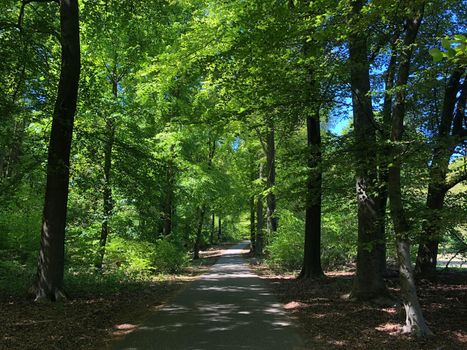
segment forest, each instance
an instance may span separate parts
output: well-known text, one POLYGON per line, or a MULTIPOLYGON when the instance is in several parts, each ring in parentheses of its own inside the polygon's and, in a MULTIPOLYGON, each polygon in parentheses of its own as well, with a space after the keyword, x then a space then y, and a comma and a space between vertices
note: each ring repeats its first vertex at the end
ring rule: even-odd
POLYGON ((209 269, 232 242, 250 241, 244 256, 252 270, 270 283, 280 302, 296 306, 288 311, 310 339, 306 348, 329 349, 459 349, 467 345, 467 95, 467 7, 464 0, 16 0, 0 0, 0 279, 1 349, 97 349, 110 342, 109 329, 125 318, 116 312, 151 303, 160 303, 209 269), (345 334, 333 334, 332 322, 341 322, 345 334), (329 302, 326 309, 320 300, 332 295, 329 302), (320 326, 319 314, 330 318, 320 326), (322 331, 326 344, 315 336, 322 331))

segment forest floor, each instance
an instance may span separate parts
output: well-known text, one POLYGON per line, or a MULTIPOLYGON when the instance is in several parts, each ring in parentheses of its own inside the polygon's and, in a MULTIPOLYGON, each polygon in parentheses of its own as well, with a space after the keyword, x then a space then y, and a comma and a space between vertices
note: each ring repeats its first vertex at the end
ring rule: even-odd
MULTIPOLYGON (((255 271, 263 278, 269 281, 276 296, 300 326, 308 349, 424 349, 442 350, 455 349, 467 349, 467 271, 443 272, 436 283, 419 282, 418 291, 426 320, 435 335, 425 340, 419 340, 400 334, 402 324, 406 321, 402 306, 386 307, 350 301, 348 297, 354 273, 350 271, 341 271, 327 272, 325 278, 317 280, 295 280, 291 274, 279 274, 262 265, 254 265, 255 271)), ((397 278, 386 280, 392 295, 399 297, 397 278)))
POLYGON ((62 303, 37 303, 22 296, 0 295, 0 350, 33 350, 41 349, 78 350, 103 349, 114 338, 125 334, 143 322, 149 310, 156 308, 172 298, 198 276, 204 273, 221 255, 225 245, 213 247, 201 253, 201 259, 192 264, 183 274, 178 275, 161 277, 151 282, 143 282, 121 287, 114 293, 99 294, 90 290, 85 293, 74 293, 70 290, 70 299, 62 303))

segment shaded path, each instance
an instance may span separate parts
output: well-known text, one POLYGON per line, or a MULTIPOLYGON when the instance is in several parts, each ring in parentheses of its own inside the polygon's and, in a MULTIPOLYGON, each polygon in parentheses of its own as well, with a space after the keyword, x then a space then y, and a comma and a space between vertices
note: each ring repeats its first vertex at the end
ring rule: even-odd
POLYGON ((165 306, 149 317, 145 323, 135 331, 113 346, 114 350, 177 349, 280 349, 304 349, 303 344, 279 303, 259 277, 253 273, 241 255, 248 244, 242 243, 225 250, 222 256, 211 269, 179 294, 171 304, 165 306))

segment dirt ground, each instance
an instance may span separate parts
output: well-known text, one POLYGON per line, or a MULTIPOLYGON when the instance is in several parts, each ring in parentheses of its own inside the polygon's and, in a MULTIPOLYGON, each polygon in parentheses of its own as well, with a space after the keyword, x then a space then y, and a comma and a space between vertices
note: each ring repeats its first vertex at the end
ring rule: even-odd
MULTIPOLYGON (((255 266, 256 271, 270 282, 273 290, 290 314, 299 324, 309 349, 431 349, 435 350, 460 349, 467 349, 467 272, 442 273, 437 283, 419 282, 418 290, 425 317, 434 335, 426 340, 418 340, 400 333, 401 327, 405 321, 405 315, 402 306, 384 307, 350 301, 347 297, 352 285, 353 272, 329 272, 323 280, 297 280, 288 275, 279 275, 263 267, 255 266)), ((397 278, 386 280, 392 295, 399 298, 397 278)))

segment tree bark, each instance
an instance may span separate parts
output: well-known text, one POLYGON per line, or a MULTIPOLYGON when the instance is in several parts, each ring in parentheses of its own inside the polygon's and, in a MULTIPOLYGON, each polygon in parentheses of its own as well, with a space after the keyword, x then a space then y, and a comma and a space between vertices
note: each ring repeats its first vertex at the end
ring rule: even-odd
MULTIPOLYGON (((104 149, 104 178, 103 201, 103 215, 99 245, 99 252, 98 261, 96 265, 97 269, 102 269, 105 253, 105 249, 109 231, 109 222, 112 214, 113 206, 111 180, 112 156, 112 152, 115 139, 115 123, 112 116, 106 119, 106 135, 104 149)), ((116 64, 111 77, 112 85, 112 93, 116 102, 118 98, 118 83, 119 83, 116 71, 116 64)))
POLYGON ((218 242, 221 242, 222 234, 222 223, 220 215, 218 218, 218 242))
MULTIPOLYGON (((255 251, 255 255, 260 256, 263 254, 263 246, 264 242, 263 229, 263 194, 258 194, 256 201, 256 228, 255 251)), ((259 168, 259 179, 263 179, 263 164, 261 164, 259 168)))
POLYGON ((173 161, 169 160, 166 171, 167 179, 166 193, 164 199, 163 222, 163 235, 166 236, 170 235, 172 231, 174 206, 174 191, 175 181, 174 166, 173 161))
POLYGON ((206 209, 205 205, 199 209, 199 220, 197 229, 195 242, 193 252, 193 260, 199 259, 199 255, 200 247, 202 236, 202 231, 206 209))
POLYGON ((321 145, 319 111, 316 111, 315 115, 307 117, 307 135, 309 151, 308 162, 309 170, 309 174, 307 182, 307 196, 306 207, 305 230, 304 257, 303 266, 298 278, 309 278, 320 277, 324 275, 321 264, 321 213, 322 191, 321 145))
POLYGON ((355 140, 356 176, 356 185, 358 208, 358 232, 357 269, 351 294, 352 298, 363 300, 369 300, 386 296, 388 292, 383 279, 383 275, 380 268, 380 253, 377 248, 381 241, 380 219, 381 211, 378 206, 377 190, 378 186, 376 144, 375 125, 370 90, 368 48, 366 32, 354 24, 359 20, 364 1, 360 0, 351 1, 352 10, 351 15, 351 31, 349 35, 349 53, 355 140))
POLYGON ((60 0, 61 47, 61 71, 57 97, 54 109, 48 155, 47 178, 41 236, 41 245, 37 270, 37 276, 33 287, 37 300, 48 300, 55 301, 63 298, 64 250, 69 178, 70 155, 74 118, 76 108, 80 69, 79 16, 78 4, 77 0, 60 0))
POLYGON ((215 215, 216 214, 212 213, 211 225, 210 236, 210 245, 212 245, 214 244, 214 240, 215 224, 215 215))
POLYGON ((275 129, 274 122, 271 118, 267 123, 268 132, 267 137, 266 143, 267 173, 266 184, 267 194, 266 198, 267 208, 266 212, 267 232, 269 239, 277 230, 277 218, 275 217, 276 205, 276 197, 274 193, 275 180, 276 176, 275 161, 275 129))
POLYGON ((256 241, 256 229, 255 224, 256 226, 255 217, 255 205, 254 196, 251 196, 250 201, 250 235, 251 247, 250 251, 255 253, 256 241))
MULTIPOLYGON (((308 115, 306 119, 307 131, 307 140, 308 152, 307 159, 308 171, 306 200, 304 253, 304 257, 302 269, 298 278, 310 278, 321 277, 324 275, 321 264, 321 216, 322 194, 322 166, 320 116, 320 96, 319 85, 316 79, 314 68, 310 65, 308 69, 307 76, 309 83, 307 89, 308 101, 313 112, 308 115)), ((304 42, 304 55, 306 58, 310 56, 313 42, 304 42)))
MULTIPOLYGON (((409 228, 409 224, 406 218, 401 192, 401 160, 398 153, 398 149, 394 147, 392 151, 392 160, 388 175, 388 190, 390 202, 390 209, 396 237, 396 246, 400 276, 401 293, 406 314, 406 323, 403 329, 404 332, 413 334, 419 337, 423 337, 432 334, 424 319, 417 295, 413 274, 412 264, 410 258, 409 228)), ((407 19, 407 27, 406 34, 400 56, 400 62, 396 85, 397 90, 396 95, 392 118, 391 141, 395 143, 402 141, 404 129, 405 105, 405 91, 409 75, 411 58, 415 41, 422 18, 423 12, 423 6, 417 10, 413 10, 413 17, 407 19)))
MULTIPOLYGON (((452 74, 445 89, 444 98, 439 127, 436 137, 433 151, 426 204, 426 211, 419 243, 415 272, 418 277, 432 280, 436 278, 436 271, 438 248, 440 238, 442 234, 441 221, 441 212, 444 206, 445 195, 449 189, 446 181, 449 168, 449 160, 458 142, 457 131, 454 124, 455 118, 455 107, 458 93, 461 86, 460 80, 466 69, 456 68, 452 74)), ((466 93, 465 82, 459 98, 458 103, 460 108, 465 105, 466 93)))

